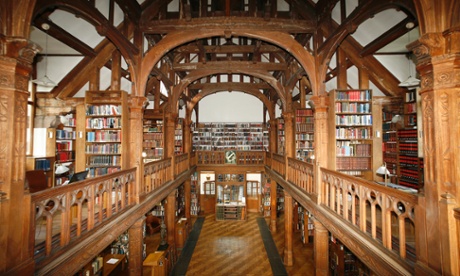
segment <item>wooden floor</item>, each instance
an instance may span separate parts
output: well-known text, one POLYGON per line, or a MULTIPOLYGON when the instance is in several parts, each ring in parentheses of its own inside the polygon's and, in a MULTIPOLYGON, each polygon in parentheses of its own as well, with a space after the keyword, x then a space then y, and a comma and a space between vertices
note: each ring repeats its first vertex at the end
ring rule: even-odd
MULTIPOLYGON (((258 213, 249 213, 246 221, 216 221, 213 213, 205 217, 204 223, 191 259, 187 271, 186 275, 198 275, 202 276, 211 275, 273 275, 271 268, 256 219, 260 216, 258 213)), ((293 253, 294 259, 294 265, 290 267, 285 267, 289 275, 314 275, 313 258, 313 243, 304 245, 301 241, 300 233, 295 232, 293 253)), ((283 259, 284 243, 284 222, 282 214, 277 223, 278 231, 272 236, 282 260, 283 259)), ((154 252, 158 245, 159 241, 159 234, 154 234, 146 238, 147 250, 147 254, 154 252)), ((149 269, 145 268, 143 272, 146 275, 151 275, 149 269)))

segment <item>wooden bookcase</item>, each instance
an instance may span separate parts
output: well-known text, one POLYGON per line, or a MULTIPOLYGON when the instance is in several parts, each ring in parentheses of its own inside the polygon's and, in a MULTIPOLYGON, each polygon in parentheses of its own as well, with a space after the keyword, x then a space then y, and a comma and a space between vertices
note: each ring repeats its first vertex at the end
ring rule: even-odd
POLYGON ((87 91, 85 97, 85 104, 84 109, 77 107, 77 118, 80 123, 77 122, 77 152, 82 151, 85 153, 83 158, 77 157, 77 166, 78 170, 85 169, 89 171, 88 177, 93 177, 118 171, 127 167, 127 159, 122 149, 128 148, 129 123, 127 114, 128 110, 128 96, 126 91, 87 91), (78 114, 84 111, 84 117, 78 114), (80 137, 80 141, 84 138, 84 143, 78 142, 80 137))
POLYGON ((217 151, 236 150, 241 151, 245 150, 256 151, 263 151, 268 144, 264 137, 268 136, 264 132, 265 129, 262 123, 254 122, 250 122, 246 123, 201 123, 197 124, 195 129, 193 132, 193 146, 195 151, 210 151, 212 150, 217 151))
POLYGON ((393 117, 394 118, 395 114, 388 112, 384 111, 382 115, 382 151, 383 161, 390 173, 389 180, 390 183, 398 184, 398 169, 399 165, 398 140, 398 133, 396 123, 392 122, 393 117))
POLYGON ((175 132, 174 147, 174 149, 175 155, 179 155, 183 153, 183 126, 184 122, 183 118, 178 118, 177 120, 175 132))
POLYGON ((331 138, 329 151, 331 163, 335 165, 335 170, 351 175, 362 177, 370 180, 373 179, 374 170, 373 157, 373 115, 372 90, 332 90, 330 94, 331 107, 329 116, 330 130, 336 133, 329 135, 331 138))
POLYGON ((46 175, 48 183, 48 187, 52 187, 53 185, 54 170, 56 154, 56 128, 34 128, 33 145, 33 155, 26 158, 26 171, 37 170, 43 170, 46 175))
POLYGON ((143 122, 143 151, 145 154, 144 161, 152 161, 161 159, 164 153, 164 144, 163 123, 163 119, 150 118, 145 116, 143 122))
POLYGON ((278 138, 277 145, 277 153, 281 155, 285 155, 285 130, 284 119, 282 118, 278 118, 277 121, 277 140, 278 138))
POLYGON ((70 173, 71 173, 75 165, 75 161, 76 157, 75 152, 76 142, 75 144, 76 136, 76 119, 71 113, 70 116, 66 116, 66 121, 62 129, 56 129, 56 164, 61 164, 65 163, 65 166, 69 168, 69 172, 59 175, 55 173, 55 181, 54 185, 58 186, 63 184, 65 181, 69 180, 70 173))
POLYGON ((296 132, 295 136, 296 146, 296 155, 297 159, 309 162, 313 162, 311 158, 314 153, 314 117, 312 109, 300 109, 300 108, 296 110, 296 115, 295 119, 296 125, 296 132))
POLYGON ((190 192, 191 190, 191 195, 190 214, 193 216, 197 216, 199 215, 201 210, 200 203, 200 186, 198 182, 198 174, 196 171, 195 173, 191 175, 191 181, 190 183, 191 187, 190 192))

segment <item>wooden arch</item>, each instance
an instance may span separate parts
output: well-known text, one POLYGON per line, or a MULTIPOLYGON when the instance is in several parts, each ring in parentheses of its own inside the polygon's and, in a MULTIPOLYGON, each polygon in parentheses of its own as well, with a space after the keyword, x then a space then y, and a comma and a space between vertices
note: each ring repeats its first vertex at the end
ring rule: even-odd
MULTIPOLYGON (((255 38, 274 44, 284 49, 295 57, 299 63, 305 70, 310 79, 316 80, 315 61, 312 55, 301 46, 291 35, 281 32, 276 31, 240 30, 231 31, 227 30, 209 29, 211 30, 203 30, 197 33, 188 31, 179 31, 170 33, 166 36, 146 53, 141 65, 141 69, 139 78, 136 82, 136 91, 144 91, 151 71, 159 60, 172 49, 185 43, 204 38, 218 36, 239 36, 255 38)), ((312 90, 316 91, 317 86, 316 82, 312 82, 312 90)))
POLYGON ((201 100, 207 96, 220 92, 224 92, 229 90, 233 91, 237 91, 249 94, 259 99, 264 104, 267 109, 270 118, 275 118, 275 107, 273 103, 266 97, 255 87, 248 87, 248 84, 242 83, 227 83, 224 88, 223 82, 218 85, 211 84, 205 88, 201 92, 194 96, 191 100, 187 105, 187 110, 188 114, 191 114, 193 110, 200 100, 201 100))
MULTIPOLYGON (((179 83, 181 84, 174 86, 170 100, 171 108, 173 108, 174 104, 179 100, 180 96, 188 85, 194 81, 207 76, 215 74, 224 73, 228 73, 228 70, 220 69, 222 70, 217 69, 212 71, 206 70, 206 72, 201 70, 197 70, 192 72, 179 83)), ((264 71, 256 71, 254 70, 249 72, 236 70, 233 70, 232 73, 238 73, 252 76, 257 77, 263 80, 269 84, 277 93, 279 95, 284 107, 286 103, 284 88, 273 76, 268 73, 264 71)), ((175 112, 178 110, 170 110, 175 112)))

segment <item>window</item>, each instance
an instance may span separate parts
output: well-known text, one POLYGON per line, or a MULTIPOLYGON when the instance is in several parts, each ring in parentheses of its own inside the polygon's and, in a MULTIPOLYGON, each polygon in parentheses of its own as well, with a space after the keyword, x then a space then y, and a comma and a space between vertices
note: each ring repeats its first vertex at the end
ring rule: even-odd
POLYGON ((247 196, 250 197, 257 197, 261 194, 260 183, 257 181, 247 181, 247 196))
POLYGON ((215 182, 213 181, 205 181, 204 184, 204 189, 205 195, 215 195, 215 182))

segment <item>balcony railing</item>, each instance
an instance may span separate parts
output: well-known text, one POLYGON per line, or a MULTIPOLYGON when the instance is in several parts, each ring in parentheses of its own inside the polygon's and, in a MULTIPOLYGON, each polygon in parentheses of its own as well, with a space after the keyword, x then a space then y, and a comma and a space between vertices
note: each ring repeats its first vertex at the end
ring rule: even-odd
POLYGON ((32 194, 31 199, 31 205, 30 240, 35 242, 33 251, 36 260, 42 259, 49 256, 53 253, 58 252, 73 240, 90 231, 117 214, 134 205, 135 168, 134 168, 70 184, 57 187, 32 194))
MULTIPOLYGON (((196 165, 227 165, 225 158, 225 151, 197 151, 196 154, 196 165)), ((236 155, 236 161, 235 165, 256 165, 263 166, 265 159, 265 151, 235 151, 236 155)))
POLYGON ((171 158, 167 158, 162 160, 154 161, 144 164, 144 181, 140 185, 140 194, 147 194, 151 192, 155 189, 159 187, 163 184, 171 180, 172 180, 172 174, 170 173, 172 160, 171 158))

